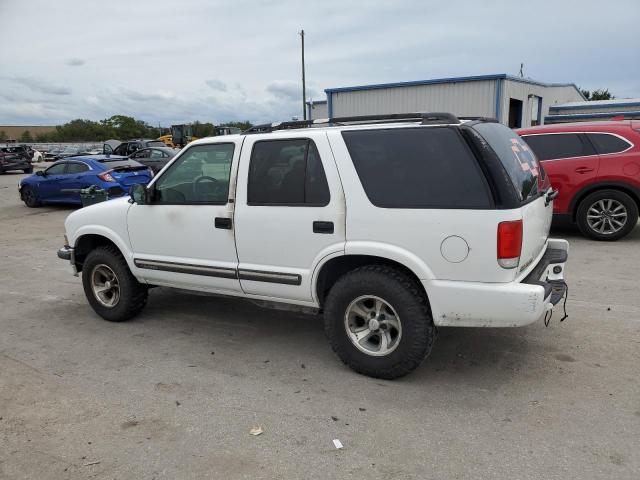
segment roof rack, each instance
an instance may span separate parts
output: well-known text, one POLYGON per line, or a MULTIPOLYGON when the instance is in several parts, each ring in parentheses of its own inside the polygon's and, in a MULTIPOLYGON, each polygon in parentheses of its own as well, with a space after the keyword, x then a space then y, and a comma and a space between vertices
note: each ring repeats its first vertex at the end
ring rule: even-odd
POLYGON ((337 125, 342 125, 348 123, 354 124, 363 123, 390 123, 400 121, 420 121, 422 125, 437 124, 460 124, 460 119, 451 113, 431 112, 419 112, 417 113, 406 113, 340 117, 311 120, 280 122, 275 123, 256 125, 241 133, 243 134, 266 133, 281 130, 307 128, 316 126, 337 125))

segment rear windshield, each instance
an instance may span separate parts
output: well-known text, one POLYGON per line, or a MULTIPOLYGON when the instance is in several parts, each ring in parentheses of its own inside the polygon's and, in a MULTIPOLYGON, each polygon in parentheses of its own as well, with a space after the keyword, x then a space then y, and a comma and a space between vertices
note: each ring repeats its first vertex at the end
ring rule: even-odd
POLYGON ((504 125, 497 123, 478 123, 473 127, 486 141, 494 151, 502 163, 522 201, 525 201, 536 196, 541 192, 545 178, 544 170, 538 161, 534 153, 520 136, 504 125))
POLYGON ((128 169, 147 168, 138 162, 130 159, 111 159, 107 158, 99 161, 100 163, 104 163, 107 166, 112 169, 128 169))
POLYGON ((145 145, 148 147, 166 147, 165 143, 164 143, 161 141, 150 141, 145 145))
POLYGON ((475 158, 458 131, 449 127, 419 127, 349 131, 343 131, 342 134, 365 192, 372 204, 379 207, 392 208, 489 208, 491 204, 488 188, 475 158))

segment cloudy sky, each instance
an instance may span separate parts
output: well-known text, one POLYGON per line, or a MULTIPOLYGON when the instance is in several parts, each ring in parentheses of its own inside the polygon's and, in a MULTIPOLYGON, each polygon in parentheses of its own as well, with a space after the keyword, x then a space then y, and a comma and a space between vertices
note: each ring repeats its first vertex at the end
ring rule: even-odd
POLYGON ((193 120, 218 122, 247 119, 256 122, 288 119, 301 113, 299 30, 305 28, 308 97, 324 99, 324 88, 490 73, 517 73, 523 61, 525 76, 548 82, 573 82, 586 89, 608 88, 618 97, 640 97, 640 30, 640 0, 593 1, 539 0, 535 2, 458 0, 311 1, 203 0, 0 0, 0 125, 46 125, 62 123, 75 118, 101 119, 116 114, 127 114, 162 126, 193 120))

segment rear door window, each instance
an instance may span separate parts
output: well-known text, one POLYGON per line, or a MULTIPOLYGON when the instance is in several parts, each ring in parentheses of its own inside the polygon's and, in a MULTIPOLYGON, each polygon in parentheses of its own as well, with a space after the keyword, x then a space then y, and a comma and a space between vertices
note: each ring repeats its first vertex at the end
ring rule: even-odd
POLYGON ((419 127, 415 128, 403 128, 343 131, 342 135, 366 194, 373 205, 384 208, 487 208, 491 206, 490 193, 482 172, 474 156, 456 128, 446 127, 419 127))
POLYGON ((289 140, 259 141, 254 144, 251 156, 248 183, 248 205, 279 205, 324 206, 328 204, 330 199, 330 194, 324 170, 317 148, 312 140, 306 139, 293 139, 289 140))
POLYGON ((629 149, 632 145, 631 143, 615 135, 604 133, 587 133, 586 135, 595 147, 598 154, 610 154, 619 153, 629 149))
POLYGON ((552 160, 585 156, 592 155, 596 153, 581 133, 555 133, 553 134, 544 134, 528 135, 523 137, 527 143, 535 153, 539 160, 552 160))

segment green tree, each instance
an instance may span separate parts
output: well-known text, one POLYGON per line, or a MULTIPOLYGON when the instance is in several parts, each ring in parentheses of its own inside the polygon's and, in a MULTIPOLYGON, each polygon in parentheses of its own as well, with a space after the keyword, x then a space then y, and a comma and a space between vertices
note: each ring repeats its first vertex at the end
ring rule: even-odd
POLYGON ((33 142, 33 138, 30 133, 29 130, 27 130, 23 132, 19 138, 19 142, 24 143, 29 143, 33 142))
POLYGON ((211 123, 203 123, 199 121, 195 121, 191 124, 192 126, 193 137, 194 136, 198 138, 202 138, 210 136, 215 135, 215 126, 211 123))
POLYGON ((610 100, 615 99, 615 96, 611 94, 611 92, 607 89, 598 89, 591 91, 583 89, 581 92, 587 100, 591 101, 604 100, 610 100))
POLYGON ((1 131, 0 132, 0 141, 4 141, 3 142, 7 140, 7 135, 5 131, 3 130, 1 131))

